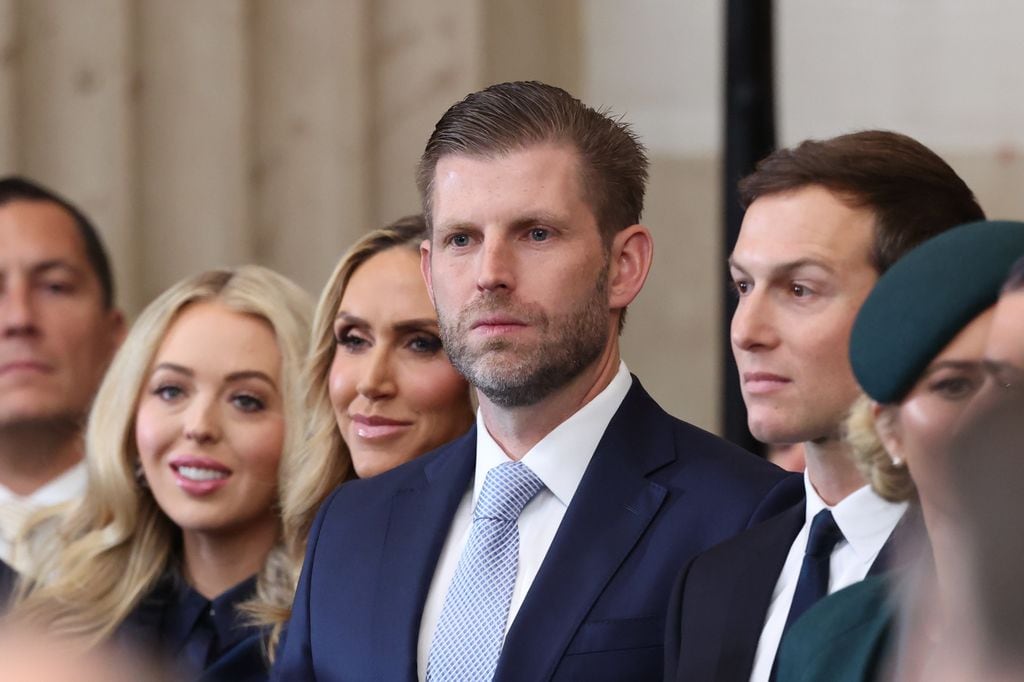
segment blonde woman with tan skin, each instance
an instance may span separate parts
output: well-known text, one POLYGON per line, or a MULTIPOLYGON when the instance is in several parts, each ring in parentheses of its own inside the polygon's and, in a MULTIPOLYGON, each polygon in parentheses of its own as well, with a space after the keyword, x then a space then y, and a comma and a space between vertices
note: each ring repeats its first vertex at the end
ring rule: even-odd
MULTIPOLYGON (((305 550, 305 541, 319 505, 332 490, 347 479, 371 477, 393 469, 463 434, 471 425, 474 418, 467 381, 452 367, 441 344, 436 315, 420 272, 419 247, 427 232, 422 216, 407 216, 360 239, 342 258, 324 288, 315 313, 309 369, 309 442, 285 470, 282 513, 291 556, 292 579, 297 580, 305 550)), ((291 611, 290 598, 263 604, 262 617, 273 626, 272 644, 291 611)))
POLYGON ((89 489, 81 503, 36 521, 34 528, 56 527, 55 541, 35 540, 31 527, 24 542, 35 569, 20 588, 13 615, 91 647, 111 641, 137 647, 174 661, 191 680, 263 680, 267 675, 262 629, 248 624, 251 603, 290 594, 279 512, 278 470, 287 467, 303 439, 302 372, 307 346, 312 301, 295 284, 265 268, 246 266, 206 272, 177 284, 148 306, 131 330, 101 386, 87 426, 86 445, 89 489))

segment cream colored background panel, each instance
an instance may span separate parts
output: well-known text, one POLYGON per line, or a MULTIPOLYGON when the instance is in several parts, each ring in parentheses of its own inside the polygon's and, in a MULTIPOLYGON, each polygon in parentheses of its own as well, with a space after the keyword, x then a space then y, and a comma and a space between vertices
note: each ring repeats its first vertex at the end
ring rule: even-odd
POLYGON ((440 115, 452 104, 481 85, 483 69, 484 0, 436 0, 426 3, 403 0, 375 0, 371 22, 372 42, 370 46, 372 89, 371 97, 375 107, 370 129, 375 151, 375 161, 372 165, 372 218, 375 223, 388 222, 399 216, 420 210, 420 203, 414 180, 415 167, 424 145, 440 115))
POLYGON ((170 283, 184 275, 214 266, 247 262, 253 258, 251 183, 253 160, 251 64, 249 57, 249 11, 252 5, 242 0, 174 0, 143 0, 139 6, 139 51, 141 91, 139 125, 142 243, 141 260, 146 275, 143 286, 145 300, 151 299, 170 283))
POLYGON ((651 173, 644 222, 653 232, 655 247, 655 262, 645 287, 629 310, 623 341, 623 358, 654 398, 675 414, 703 428, 715 431, 719 413, 717 384, 720 373, 719 297, 724 284, 719 229, 719 164, 716 158, 655 156, 651 160, 651 173))
POLYGON ((255 5, 252 53, 254 92, 251 114, 255 122, 254 165, 251 201, 254 255, 261 261, 292 276, 310 292, 318 291, 342 252, 370 225, 370 144, 366 132, 372 112, 367 65, 368 3, 355 1, 305 0, 298 2, 260 0, 255 5))
POLYGON ((0 168, 14 168, 18 166, 17 151, 15 145, 17 130, 15 111, 15 92, 17 72, 17 57, 16 28, 17 14, 14 0, 0 0, 0 168))
MULTIPOLYGON (((95 0, 85 3, 74 0, 43 0, 19 3, 19 70, 15 101, 18 159, 24 172, 72 194, 98 225, 103 225, 117 278, 128 283, 135 278, 135 191, 132 47, 132 4, 126 0, 95 0)), ((127 302, 137 302, 134 289, 121 287, 121 298, 127 302)))

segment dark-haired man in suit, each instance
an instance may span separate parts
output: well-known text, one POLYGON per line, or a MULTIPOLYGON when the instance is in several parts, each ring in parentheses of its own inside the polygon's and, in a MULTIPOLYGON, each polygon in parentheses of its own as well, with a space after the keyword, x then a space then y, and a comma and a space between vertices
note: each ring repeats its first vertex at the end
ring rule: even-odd
POLYGON ((782 633, 818 598, 862 579, 887 564, 891 536, 903 516, 907 504, 888 502, 870 488, 853 461, 840 433, 844 419, 860 393, 848 359, 849 333, 857 311, 881 273, 913 246, 955 225, 985 217, 969 188, 941 158, 912 138, 886 131, 864 131, 773 152, 739 185, 746 212, 729 262, 739 301, 730 333, 752 434, 768 443, 803 443, 806 458, 805 499, 773 519, 699 556, 681 575, 670 602, 666 644, 666 679, 741 682, 770 680, 782 633))
POLYGON ((562 90, 538 83, 505 83, 472 94, 450 108, 437 125, 421 160, 419 182, 431 235, 422 248, 423 271, 438 312, 443 342, 451 360, 477 389, 481 400, 476 426, 464 437, 384 475, 346 484, 325 502, 313 527, 292 617, 275 672, 275 679, 499 680, 660 679, 665 606, 673 576, 697 552, 745 528, 784 478, 782 471, 663 412, 620 361, 618 339, 626 307, 640 291, 652 262, 650 231, 639 223, 647 166, 643 149, 625 125, 582 104, 562 90))
POLYGON ((81 432, 85 417, 106 367, 124 334, 123 315, 114 305, 111 270, 97 232, 80 210, 45 187, 20 177, 0 177, 0 561, 18 563, 10 547, 24 519, 39 508, 72 500, 84 492, 86 479, 81 432))

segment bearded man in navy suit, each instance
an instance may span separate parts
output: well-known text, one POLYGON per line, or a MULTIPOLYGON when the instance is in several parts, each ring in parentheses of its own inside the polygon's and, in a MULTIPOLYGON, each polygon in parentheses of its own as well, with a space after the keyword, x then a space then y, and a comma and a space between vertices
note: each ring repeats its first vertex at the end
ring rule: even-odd
POLYGON ((453 363, 479 391, 480 405, 476 425, 466 436, 386 474, 345 484, 324 503, 311 532, 306 561, 274 677, 279 680, 469 680, 660 679, 665 608, 674 574, 695 554, 743 529, 771 507, 785 486, 783 471, 667 414, 653 401, 620 359, 618 340, 626 307, 638 294, 652 265, 653 243, 649 230, 639 223, 647 172, 645 152, 627 125, 586 106, 561 89, 534 82, 498 84, 464 98, 441 118, 423 153, 418 178, 431 236, 422 246, 422 269, 437 310, 443 343, 453 363), (512 498, 520 501, 510 513, 490 511, 512 498))

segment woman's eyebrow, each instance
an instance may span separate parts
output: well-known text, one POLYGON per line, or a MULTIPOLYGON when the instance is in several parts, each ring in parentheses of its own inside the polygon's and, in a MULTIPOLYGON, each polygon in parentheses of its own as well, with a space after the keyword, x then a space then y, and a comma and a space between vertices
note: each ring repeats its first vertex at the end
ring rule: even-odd
POLYGON ((227 374, 224 380, 231 382, 252 379, 256 379, 261 380, 267 383, 277 391, 277 386, 271 377, 264 372, 257 370, 243 370, 227 374))
POLYGON ((364 319, 341 310, 340 309, 334 320, 336 321, 341 321, 347 324, 360 327, 368 327, 371 325, 364 319))
POLYGON ((982 367, 982 362, 978 360, 941 360, 934 363, 927 368, 922 376, 925 377, 930 375, 937 371, 944 369, 973 370, 980 370, 982 367))
POLYGON ((421 318, 399 321, 392 325, 393 329, 401 333, 403 332, 420 331, 424 329, 435 329, 439 326, 437 320, 432 318, 421 318))

